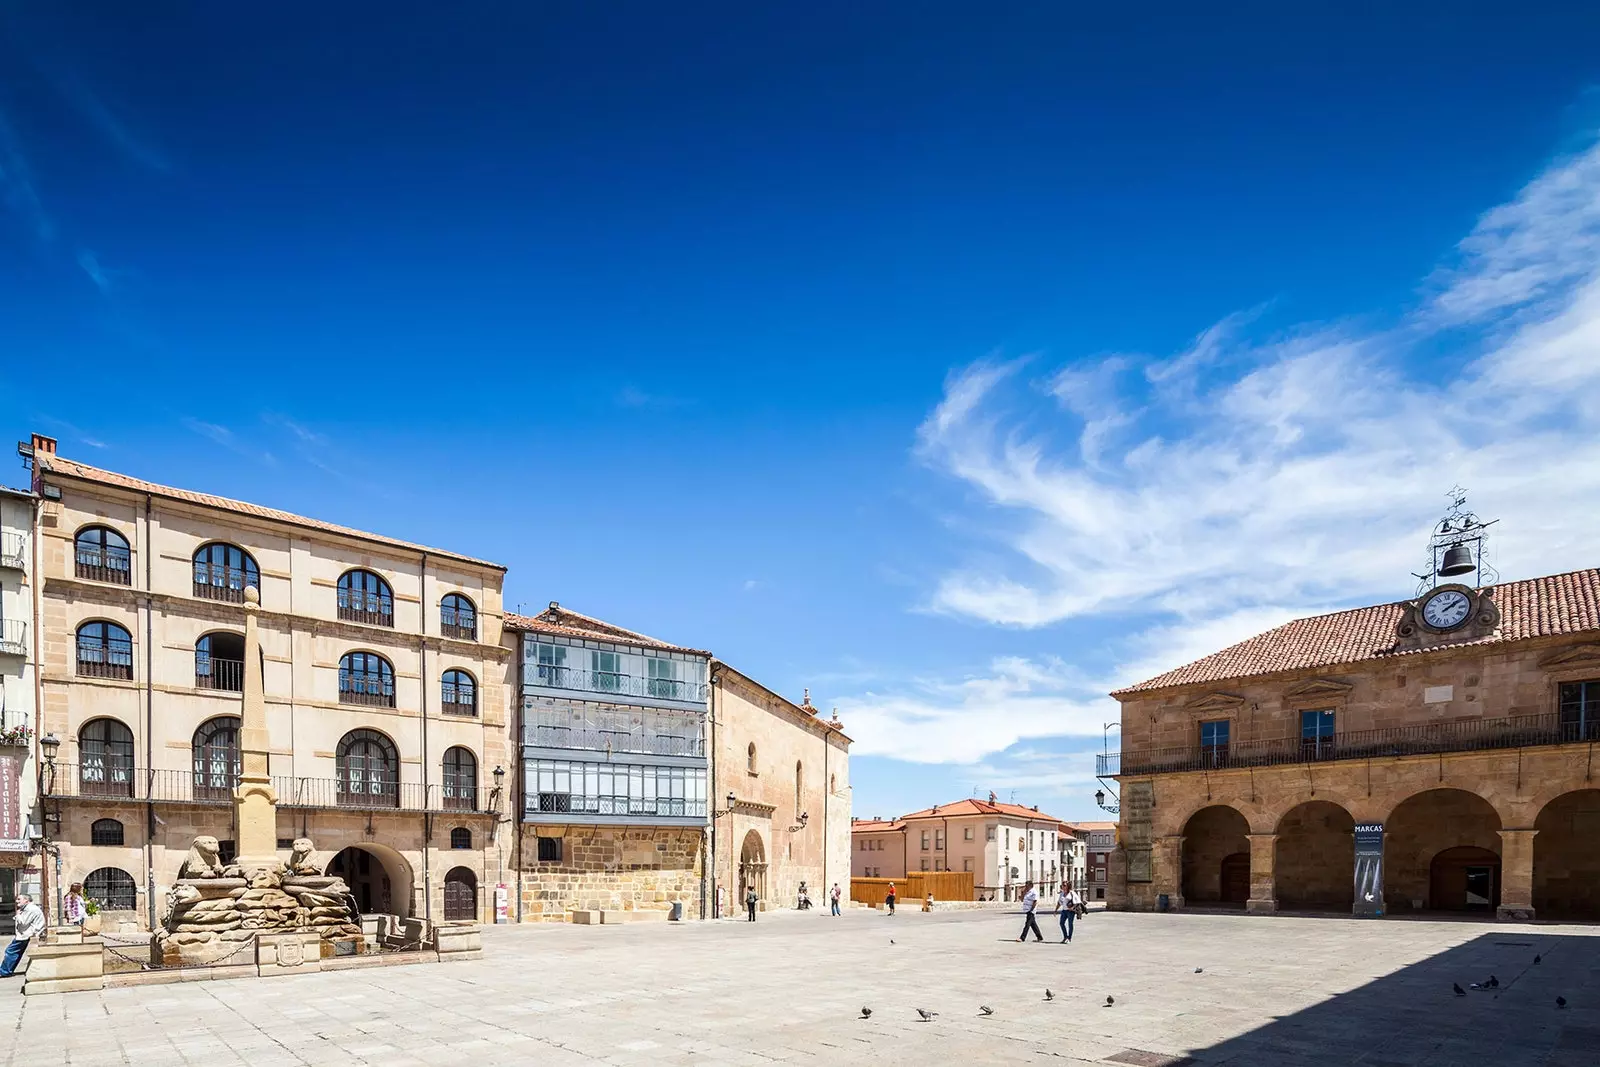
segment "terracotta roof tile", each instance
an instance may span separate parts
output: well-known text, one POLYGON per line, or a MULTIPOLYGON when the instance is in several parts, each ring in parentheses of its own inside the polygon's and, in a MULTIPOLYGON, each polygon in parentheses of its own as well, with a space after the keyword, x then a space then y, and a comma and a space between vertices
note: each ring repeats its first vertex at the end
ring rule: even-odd
MULTIPOLYGON (((1294 670, 1352 664, 1401 655, 1412 655, 1439 649, 1397 649, 1395 629, 1402 615, 1405 600, 1295 620, 1153 678, 1113 691, 1114 696, 1198 683, 1214 683, 1294 670)), ((1443 646, 1452 649, 1600 630, 1600 569, 1594 568, 1499 584, 1492 592, 1501 615, 1501 628, 1493 635, 1443 646)))
POLYGON ((654 638, 610 624, 564 608, 551 608, 533 617, 508 612, 503 616, 503 628, 510 631, 541 633, 581 639, 612 641, 709 658, 712 654, 707 651, 672 645, 654 638))
POLYGON ((952 803, 939 805, 902 816, 902 821, 915 819, 980 815, 1002 815, 1042 821, 1060 822, 1049 814, 1021 805, 992 802, 974 799, 964 799, 952 803))
POLYGON ((889 832, 904 830, 904 822, 899 820, 891 821, 861 819, 853 821, 851 825, 851 832, 889 832))
POLYGON ((423 552, 500 571, 507 569, 502 565, 453 552, 408 542, 242 501, 158 484, 97 468, 52 454, 40 452, 34 457, 41 471, 135 492, 150 494, 272 521, 283 522, 414 552, 423 552))

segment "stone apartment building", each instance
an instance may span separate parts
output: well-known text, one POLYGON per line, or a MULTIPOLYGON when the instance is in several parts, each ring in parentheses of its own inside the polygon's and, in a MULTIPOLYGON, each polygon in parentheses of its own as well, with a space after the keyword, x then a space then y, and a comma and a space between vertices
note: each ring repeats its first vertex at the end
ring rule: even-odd
POLYGON ((1600 919, 1600 789, 1595 788, 1592 751, 1600 737, 1600 571, 1590 569, 1483 587, 1443 583, 1405 600, 1294 621, 1113 694, 1122 704, 1123 752, 1103 759, 1099 770, 1121 782, 1121 840, 1111 865, 1111 905, 1123 908, 1234 906, 1253 912, 1318 909, 1367 914, 1440 910, 1513 918, 1600 919))
POLYGON ((32 493, 0 486, 0 932, 11 930, 17 892, 41 895, 42 866, 33 849, 40 830, 32 820, 37 778, 31 740, 36 722, 35 705, 37 634, 32 625, 35 592, 32 529, 35 500, 32 493))
POLYGON ((61 458, 52 439, 36 434, 26 447, 38 501, 34 551, 42 644, 38 751, 44 762, 41 820, 46 850, 59 855, 61 876, 46 894, 54 912, 61 883, 82 880, 115 922, 149 926, 195 835, 214 834, 228 853, 234 840, 232 794, 238 775, 245 587, 257 587, 273 786, 279 796, 279 846, 286 857, 294 837, 312 837, 319 866, 348 879, 362 909, 436 918, 492 917, 491 882, 498 881, 508 856, 496 833, 500 778, 511 764, 507 721, 509 653, 501 644, 502 566, 227 498, 164 486, 61 458))
POLYGON ((878 819, 853 825, 852 871, 868 865, 886 872, 875 877, 902 877, 910 871, 962 871, 974 874, 974 894, 981 900, 1019 900, 1024 883, 1033 881, 1042 896, 1054 893, 1061 880, 1060 821, 1034 807, 998 802, 992 792, 989 800, 965 799, 912 812, 887 825, 878 819), (880 863, 873 858, 873 852, 886 858, 880 863))
POLYGON ((617 912, 627 918, 712 917, 740 912, 746 889, 754 887, 764 908, 795 906, 801 884, 820 903, 830 882, 847 878, 850 814, 848 739, 836 718, 825 722, 808 700, 796 705, 704 651, 669 644, 554 604, 538 617, 509 616, 506 639, 520 665, 522 764, 517 896, 521 921, 566 921, 572 912, 617 912))

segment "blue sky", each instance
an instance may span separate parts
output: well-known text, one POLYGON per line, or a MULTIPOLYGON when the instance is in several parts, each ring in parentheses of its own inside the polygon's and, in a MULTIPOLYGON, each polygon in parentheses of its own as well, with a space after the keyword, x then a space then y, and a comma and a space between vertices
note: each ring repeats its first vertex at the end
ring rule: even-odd
POLYGON ((0 413, 15 436, 52 431, 68 456, 494 558, 511 566, 506 600, 534 609, 550 600, 715 652, 783 692, 837 707, 853 735, 856 813, 887 815, 990 789, 1070 818, 1093 816, 1090 752, 1116 709, 1104 693, 1295 615, 1408 595, 1426 529, 1459 481, 1479 512, 1502 517, 1495 560, 1506 578, 1595 564, 1600 382, 1600 13, 1534 3, 1504 14, 1352 18, 1248 4, 1232 17, 1153 12, 1122 22, 1065 6, 620 4, 420 5, 281 5, 268 12, 152 5, 7 3, 0 14, 0 413))

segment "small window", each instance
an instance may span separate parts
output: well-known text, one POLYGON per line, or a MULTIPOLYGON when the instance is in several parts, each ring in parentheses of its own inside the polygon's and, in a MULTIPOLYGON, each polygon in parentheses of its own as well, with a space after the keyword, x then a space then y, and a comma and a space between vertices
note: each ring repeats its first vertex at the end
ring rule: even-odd
POLYGON ((921 860, 920 869, 925 872, 930 870, 929 860, 925 858, 921 860))
POLYGON ((921 849, 926 852, 930 847, 930 833, 925 830, 921 832, 921 849))
POLYGON ((460 594, 448 594, 441 600, 441 636, 465 640, 475 640, 477 636, 476 610, 471 600, 460 594))
POLYGON ((473 716, 477 715, 476 683, 472 676, 464 670, 454 669, 444 672, 442 677, 441 700, 442 711, 447 714, 473 716))
POLYGON ((470 829, 465 827, 456 827, 450 831, 450 847, 454 850, 472 849, 472 833, 470 829))
POLYGON ((124 842, 124 825, 116 819, 104 818, 93 822, 91 828, 91 844, 99 846, 122 846, 124 842))
POLYGON ((199 598, 236 603, 244 603, 244 589, 248 586, 260 589, 259 567, 251 556, 235 545, 218 542, 203 546, 193 556, 193 594, 199 598))
POLYGON ((232 864, 237 857, 237 848, 236 841, 232 839, 218 839, 218 853, 221 864, 225 866, 232 864))
POLYGON ((1302 759, 1318 759, 1333 758, 1335 735, 1335 709, 1319 709, 1301 711, 1302 743, 1302 759))
POLYGON ((757 774, 757 752, 755 744, 752 742, 747 745, 747 773, 752 774, 757 774))
POLYGON ((942 851, 945 847, 944 834, 942 830, 935 831, 935 849, 942 851))
POLYGON ((133 679, 133 658, 131 636, 128 630, 114 623, 101 621, 83 623, 76 631, 77 671, 78 676, 129 680, 133 679))
POLYGON ((133 877, 126 872, 116 868, 100 868, 90 873, 84 880, 85 895, 100 902, 104 909, 112 911, 133 911, 137 905, 137 889, 133 877))
POLYGON ((622 656, 614 652, 591 650, 592 690, 599 692, 623 692, 626 678, 622 668, 622 656))
POLYGON ((1565 741, 1592 741, 1600 738, 1600 680, 1584 680, 1570 683, 1564 683, 1559 686, 1559 708, 1562 736, 1565 741))
POLYGON ((973 862, 970 857, 963 860, 963 872, 971 872, 973 869, 973 862))
POLYGON ((996 828, 991 825, 986 828, 986 840, 992 842, 996 840, 996 828))
POLYGON ((294 838, 278 838, 276 841, 276 848, 281 851, 292 851, 294 843, 294 838))
POLYGON ((131 554, 127 540, 114 530, 103 526, 90 526, 77 533, 75 541, 75 575, 80 578, 131 586, 131 554))
POLYGON ((562 858, 562 848, 563 840, 559 838, 539 836, 537 840, 537 850, 538 860, 542 862, 560 862, 562 858))
POLYGON ((357 569, 346 572, 337 582, 337 615, 339 619, 389 627, 394 627, 392 590, 385 580, 370 571, 357 569))
POLYGON ((1230 736, 1230 722, 1227 720, 1204 721, 1200 725, 1201 752, 1203 761, 1209 766, 1221 766, 1226 764, 1228 756, 1230 736))
POLYGON ((969 826, 964 828, 964 841, 974 841, 974 831, 972 827, 969 826))

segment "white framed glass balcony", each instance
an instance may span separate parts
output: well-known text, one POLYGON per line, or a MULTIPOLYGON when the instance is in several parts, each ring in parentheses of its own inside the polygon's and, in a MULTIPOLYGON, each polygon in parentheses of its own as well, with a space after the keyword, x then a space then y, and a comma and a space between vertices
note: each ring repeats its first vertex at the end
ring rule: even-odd
POLYGON ((538 691, 582 694, 587 698, 612 702, 703 706, 707 697, 707 657, 608 642, 530 634, 523 638, 523 685, 526 693, 538 691))
POLYGON ((707 771, 703 767, 665 766, 532 758, 524 760, 524 822, 702 824, 707 816, 707 771))
POLYGON ((531 695, 523 699, 523 745, 541 749, 593 751, 606 754, 633 754, 696 758, 705 758, 704 713, 661 709, 599 706, 583 702, 556 701, 531 695))

